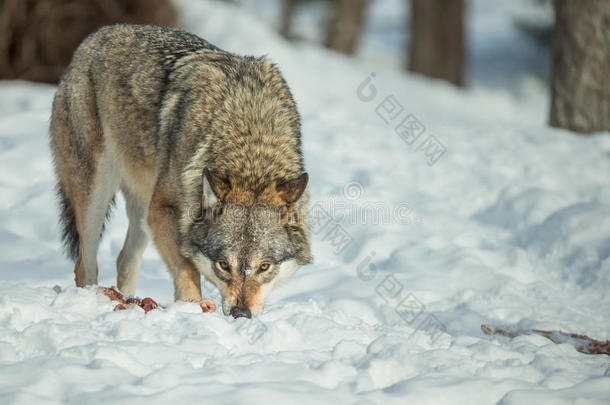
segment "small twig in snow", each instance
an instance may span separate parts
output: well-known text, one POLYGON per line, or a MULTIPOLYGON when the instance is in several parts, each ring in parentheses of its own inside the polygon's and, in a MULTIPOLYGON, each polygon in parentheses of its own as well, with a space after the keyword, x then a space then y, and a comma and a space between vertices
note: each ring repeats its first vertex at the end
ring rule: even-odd
POLYGON ((517 327, 498 327, 482 324, 481 329, 486 335, 500 335, 512 338, 522 335, 540 335, 548 339, 557 344, 566 343, 572 344, 578 351, 587 354, 603 354, 610 355, 610 339, 604 342, 596 340, 584 335, 563 332, 561 331, 548 331, 536 329, 525 329, 517 327))

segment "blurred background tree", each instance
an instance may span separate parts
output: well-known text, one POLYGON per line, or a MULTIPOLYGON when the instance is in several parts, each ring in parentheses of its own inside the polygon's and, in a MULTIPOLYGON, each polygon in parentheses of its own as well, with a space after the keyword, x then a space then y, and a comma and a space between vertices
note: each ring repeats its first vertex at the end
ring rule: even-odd
MULTIPOLYGON (((350 55, 354 54, 357 48, 365 20, 367 7, 371 0, 317 0, 326 4, 326 24, 324 45, 330 49, 350 55)), ((287 39, 294 40, 299 38, 293 31, 292 27, 294 18, 298 8, 304 4, 308 3, 312 3, 316 0, 284 0, 283 2, 279 32, 283 36, 287 39)))
POLYGON ((329 11, 327 32, 325 45, 329 48, 347 54, 353 54, 356 50, 361 33, 369 0, 332 0, 329 11))
POLYGON ((589 133, 610 130, 610 0, 555 0, 555 26, 553 34, 553 60, 552 67, 550 125, 582 133, 589 133))
POLYGON ((56 83, 68 64, 74 51, 80 42, 90 33, 101 26, 116 23, 143 23, 171 26, 175 24, 176 13, 170 0, 0 0, 0 79, 22 79, 56 83))
POLYGON ((442 79, 459 86, 464 85, 464 65, 465 61, 464 52, 464 0, 411 0, 411 40, 409 46, 409 53, 408 66, 410 71, 430 77, 442 79))

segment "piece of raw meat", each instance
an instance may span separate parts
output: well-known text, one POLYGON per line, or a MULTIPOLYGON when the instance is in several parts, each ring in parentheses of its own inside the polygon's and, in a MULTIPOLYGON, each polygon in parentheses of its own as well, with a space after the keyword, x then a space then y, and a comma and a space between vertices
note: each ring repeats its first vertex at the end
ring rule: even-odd
MULTIPOLYGON (((129 309, 138 306, 142 308, 146 312, 159 308, 164 308, 158 305, 153 299, 149 297, 141 299, 134 297, 125 298, 123 294, 114 287, 98 287, 99 291, 105 295, 113 301, 118 301, 118 303, 114 309, 115 311, 129 309)), ((190 302, 195 302, 199 304, 203 312, 215 312, 216 306, 214 302, 210 299, 204 299, 200 301, 191 300, 190 302)))

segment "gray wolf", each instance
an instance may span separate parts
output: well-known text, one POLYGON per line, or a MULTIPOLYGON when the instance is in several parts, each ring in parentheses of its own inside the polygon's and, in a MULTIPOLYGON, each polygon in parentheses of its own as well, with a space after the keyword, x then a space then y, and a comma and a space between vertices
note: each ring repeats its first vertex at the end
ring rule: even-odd
POLYGON ((311 262, 307 221, 307 176, 302 157, 300 119, 290 91, 277 67, 262 57, 241 56, 224 51, 196 36, 180 30, 140 25, 116 25, 102 28, 89 36, 78 48, 60 82, 53 103, 50 131, 50 142, 56 175, 64 242, 67 252, 75 261, 74 273, 77 286, 97 284, 98 270, 96 256, 102 232, 116 193, 119 189, 125 198, 129 225, 124 245, 117 259, 117 286, 124 295, 133 295, 144 249, 149 241, 149 234, 173 277, 175 300, 202 300, 200 280, 203 275, 220 290, 224 315, 248 317, 260 314, 270 292, 289 278, 297 268, 311 262))

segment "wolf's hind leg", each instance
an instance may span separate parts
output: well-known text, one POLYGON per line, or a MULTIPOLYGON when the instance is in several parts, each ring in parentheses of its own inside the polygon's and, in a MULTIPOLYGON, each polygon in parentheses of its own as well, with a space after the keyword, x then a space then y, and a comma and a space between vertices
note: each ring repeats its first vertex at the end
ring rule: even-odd
POLYGON ((118 185, 115 180, 117 170, 113 158, 103 145, 103 135, 100 127, 91 83, 82 75, 73 72, 72 80, 79 85, 80 92, 75 91, 70 83, 61 84, 54 99, 51 123, 51 144, 58 183, 58 192, 61 208, 62 238, 68 254, 75 262, 75 284, 80 287, 97 283, 97 266, 96 257, 98 245, 111 202, 118 185))
POLYGON ((116 166, 113 162, 113 155, 107 151, 99 155, 97 168, 92 185, 86 199, 83 218, 79 227, 79 256, 75 266, 75 277, 77 286, 97 284, 98 275, 97 258, 98 247, 104 229, 104 225, 110 210, 119 183, 116 166))
POLYGON ((144 251, 149 241, 149 237, 146 228, 146 221, 149 202, 129 191, 124 185, 121 189, 126 201, 126 209, 129 220, 129 225, 125 242, 123 247, 117 259, 117 285, 119 289, 124 295, 131 296, 135 294, 136 283, 144 251))

